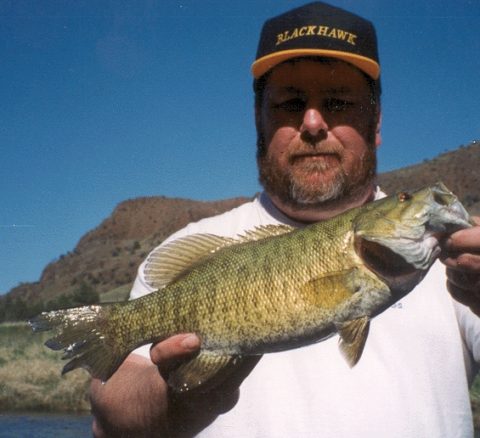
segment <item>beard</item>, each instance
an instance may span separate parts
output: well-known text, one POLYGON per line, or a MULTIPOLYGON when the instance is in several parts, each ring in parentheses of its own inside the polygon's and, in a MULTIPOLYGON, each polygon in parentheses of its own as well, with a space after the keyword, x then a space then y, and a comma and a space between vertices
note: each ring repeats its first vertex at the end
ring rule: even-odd
POLYGON ((276 197, 290 207, 303 210, 321 207, 329 207, 350 201, 354 201, 365 193, 366 188, 372 185, 376 176, 376 149, 372 141, 362 156, 357 159, 354 167, 349 170, 345 169, 342 162, 341 148, 334 145, 317 147, 319 154, 322 149, 328 148, 329 153, 318 159, 308 159, 312 152, 312 144, 300 145, 294 149, 308 151, 304 155, 292 154, 289 159, 289 167, 281 166, 276 159, 268 150, 258 156, 259 180, 267 193, 276 197))

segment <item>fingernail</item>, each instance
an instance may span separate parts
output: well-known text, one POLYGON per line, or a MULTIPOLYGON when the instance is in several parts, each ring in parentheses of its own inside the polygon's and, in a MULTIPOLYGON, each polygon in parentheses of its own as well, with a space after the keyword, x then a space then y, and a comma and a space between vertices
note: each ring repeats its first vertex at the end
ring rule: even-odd
POLYGON ((182 340, 181 345, 183 348, 191 350, 197 349, 200 345, 200 342, 197 336, 193 334, 189 334, 191 335, 188 335, 182 340))

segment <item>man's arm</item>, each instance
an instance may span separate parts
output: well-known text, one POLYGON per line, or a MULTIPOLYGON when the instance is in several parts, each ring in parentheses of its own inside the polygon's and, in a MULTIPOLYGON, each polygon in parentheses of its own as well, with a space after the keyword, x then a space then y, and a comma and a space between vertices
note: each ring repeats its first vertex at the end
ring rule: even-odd
POLYGON ((92 380, 90 390, 92 413, 94 417, 93 432, 95 438, 131 436, 140 437, 169 437, 168 430, 169 416, 168 412, 169 406, 168 400, 167 385, 161 374, 160 370, 168 370, 173 363, 189 356, 199 348, 200 342, 197 337, 189 335, 177 335, 153 346, 151 350, 151 360, 136 354, 130 354, 111 378, 104 384, 97 379, 92 380))

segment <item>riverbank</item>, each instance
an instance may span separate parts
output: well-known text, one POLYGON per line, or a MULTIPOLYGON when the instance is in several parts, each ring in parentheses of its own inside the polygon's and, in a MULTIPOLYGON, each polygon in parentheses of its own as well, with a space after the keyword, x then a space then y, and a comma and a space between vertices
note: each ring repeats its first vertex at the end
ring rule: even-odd
POLYGON ((0 325, 0 412, 24 412, 28 411, 43 412, 89 412, 88 393, 89 374, 83 370, 78 370, 61 377, 62 360, 60 360, 61 354, 48 349, 43 344, 50 335, 46 333, 33 334, 29 326, 23 323, 5 323, 0 325))

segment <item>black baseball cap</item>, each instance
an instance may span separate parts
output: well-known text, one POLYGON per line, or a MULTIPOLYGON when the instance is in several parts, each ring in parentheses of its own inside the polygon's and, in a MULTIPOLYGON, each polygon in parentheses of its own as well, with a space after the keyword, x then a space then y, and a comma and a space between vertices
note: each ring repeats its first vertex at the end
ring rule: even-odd
POLYGON ((335 58, 352 64, 374 79, 378 79, 380 72, 375 28, 371 22, 359 16, 339 8, 320 2, 313 2, 267 20, 264 24, 261 33, 255 61, 251 69, 254 77, 258 78, 275 66, 282 62, 292 58, 310 56, 319 56, 335 58))

